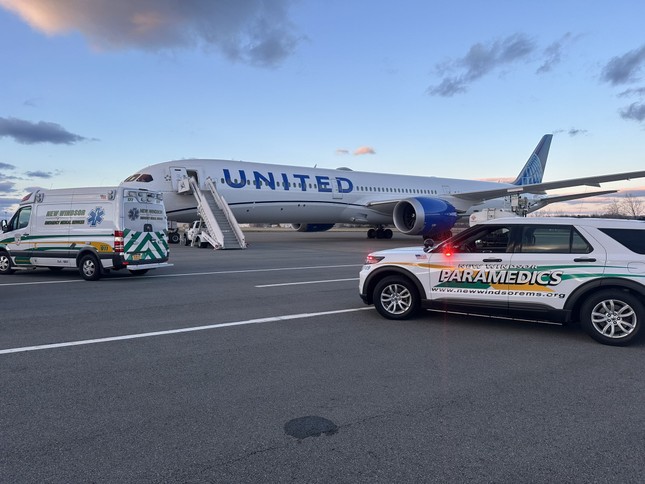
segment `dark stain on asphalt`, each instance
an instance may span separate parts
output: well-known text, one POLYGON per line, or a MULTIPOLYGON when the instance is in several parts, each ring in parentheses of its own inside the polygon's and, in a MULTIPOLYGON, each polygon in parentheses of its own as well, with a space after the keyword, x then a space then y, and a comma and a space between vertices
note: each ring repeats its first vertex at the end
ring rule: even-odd
POLYGON ((329 436, 335 434, 338 430, 338 426, 331 421, 325 418, 317 416, 306 416, 290 420, 284 424, 284 430, 287 435, 300 439, 304 439, 310 437, 318 437, 323 434, 329 436))

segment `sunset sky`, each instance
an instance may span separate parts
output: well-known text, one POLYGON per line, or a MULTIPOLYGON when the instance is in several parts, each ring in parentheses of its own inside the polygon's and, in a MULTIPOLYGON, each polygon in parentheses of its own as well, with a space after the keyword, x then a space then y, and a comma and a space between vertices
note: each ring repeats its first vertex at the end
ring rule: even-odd
MULTIPOLYGON (((363 171, 480 179, 514 178, 543 134, 554 133, 545 181, 645 169, 645 4, 642 0, 605 2, 569 1, 514 2, 509 0, 433 2, 414 0, 394 2, 342 0, 0 0, 0 86, 0 218, 9 218, 18 200, 34 187, 59 188, 116 184, 145 165, 174 159, 202 157, 333 168, 343 166, 363 171)), ((645 196, 645 179, 602 185, 637 196, 645 196)), ((595 211, 612 200, 601 198, 565 205, 567 211, 595 211)))

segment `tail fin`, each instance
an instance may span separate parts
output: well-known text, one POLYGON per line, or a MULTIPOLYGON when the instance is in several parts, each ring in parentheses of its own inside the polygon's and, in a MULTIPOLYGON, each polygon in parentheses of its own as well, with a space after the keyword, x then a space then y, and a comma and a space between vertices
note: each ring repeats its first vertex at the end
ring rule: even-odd
POLYGON ((539 183, 543 182, 542 181, 553 134, 545 134, 542 138, 527 161, 523 168, 517 177, 512 183, 515 185, 525 185, 539 183))

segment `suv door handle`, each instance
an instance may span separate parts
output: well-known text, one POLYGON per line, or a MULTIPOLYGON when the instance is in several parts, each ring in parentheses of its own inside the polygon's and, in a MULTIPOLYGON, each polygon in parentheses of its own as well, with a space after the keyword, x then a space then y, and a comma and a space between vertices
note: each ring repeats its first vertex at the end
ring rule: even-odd
POLYGON ((589 258, 583 257, 585 258, 574 258, 574 262, 596 262, 596 258, 589 258))
POLYGON ((487 258, 483 259, 483 262, 502 262, 502 259, 500 258, 487 258))

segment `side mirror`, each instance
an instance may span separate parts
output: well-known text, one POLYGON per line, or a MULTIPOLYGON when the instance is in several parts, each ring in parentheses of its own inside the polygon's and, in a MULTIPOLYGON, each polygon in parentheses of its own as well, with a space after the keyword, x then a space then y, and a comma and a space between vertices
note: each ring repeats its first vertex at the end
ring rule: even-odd
POLYGON ((432 238, 427 238, 425 239, 424 240, 424 251, 427 252, 431 251, 435 244, 432 238))
POLYGON ((0 227, 2 231, 2 232, 6 232, 8 228, 8 225, 7 220, 3 220, 1 221, 0 222, 0 227))

